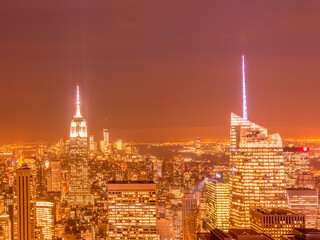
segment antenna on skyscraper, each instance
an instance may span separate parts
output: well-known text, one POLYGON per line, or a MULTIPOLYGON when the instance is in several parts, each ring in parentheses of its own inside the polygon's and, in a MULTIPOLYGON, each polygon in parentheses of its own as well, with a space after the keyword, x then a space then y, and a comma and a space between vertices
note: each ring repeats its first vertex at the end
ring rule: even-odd
POLYGON ((81 118, 82 116, 80 110, 80 94, 79 87, 79 83, 77 83, 77 94, 76 98, 77 96, 76 101, 76 113, 75 117, 77 118, 81 118))
POLYGON ((80 104, 80 96, 79 87, 79 83, 77 83, 77 104, 80 104))
POLYGON ((244 55, 242 55, 242 76, 243 92, 243 117, 246 121, 247 119, 247 108, 246 93, 245 72, 245 62, 244 55))

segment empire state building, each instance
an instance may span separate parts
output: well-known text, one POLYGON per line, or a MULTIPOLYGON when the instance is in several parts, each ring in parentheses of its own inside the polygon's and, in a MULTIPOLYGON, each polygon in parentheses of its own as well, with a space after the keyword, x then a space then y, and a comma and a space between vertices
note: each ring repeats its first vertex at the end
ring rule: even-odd
POLYGON ((91 203, 90 186, 88 179, 88 149, 87 126, 86 121, 83 117, 80 110, 80 100, 79 85, 77 85, 77 94, 76 109, 76 113, 71 122, 70 135, 70 146, 69 150, 70 168, 70 180, 69 195, 68 199, 71 205, 75 205, 82 206, 87 205, 91 203))

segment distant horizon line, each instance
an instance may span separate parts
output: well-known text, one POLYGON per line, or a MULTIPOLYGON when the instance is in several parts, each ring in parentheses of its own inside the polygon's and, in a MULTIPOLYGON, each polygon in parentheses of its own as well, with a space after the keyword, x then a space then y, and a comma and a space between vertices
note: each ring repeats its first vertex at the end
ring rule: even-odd
MULTIPOLYGON (((180 143, 195 142, 197 137, 196 138, 192 138, 171 140, 157 140, 159 141, 153 140, 147 141, 127 140, 123 141, 121 138, 116 141, 112 141, 112 143, 116 143, 117 141, 122 140, 124 144, 125 143, 134 144, 164 144, 169 143, 167 144, 180 143)), ((10 143, 0 144, 0 146, 10 145, 21 144, 29 145, 36 144, 52 144, 56 143, 61 140, 66 141, 69 139, 67 138, 59 138, 58 140, 54 141, 47 141, 43 140, 29 141, 18 140, 13 143, 10 143)), ((320 142, 320 138, 304 138, 290 137, 288 138, 283 138, 282 141, 301 142, 320 142)), ((231 141, 227 138, 203 138, 199 137, 202 143, 221 142, 228 142, 231 141)))

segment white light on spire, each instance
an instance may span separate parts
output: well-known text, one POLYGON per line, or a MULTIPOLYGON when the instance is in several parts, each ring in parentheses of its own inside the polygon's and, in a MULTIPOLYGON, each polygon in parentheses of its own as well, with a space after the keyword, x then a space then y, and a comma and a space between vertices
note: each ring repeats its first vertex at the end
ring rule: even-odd
POLYGON ((77 94, 76 109, 76 113, 75 118, 82 118, 82 116, 80 110, 80 97, 79 84, 77 84, 77 94))
POLYGON ((247 106, 246 95, 246 91, 245 74, 245 62, 244 55, 242 55, 242 76, 243 92, 243 117, 246 121, 247 119, 247 106))
POLYGON ((77 104, 80 104, 80 97, 79 88, 79 84, 77 84, 77 104))

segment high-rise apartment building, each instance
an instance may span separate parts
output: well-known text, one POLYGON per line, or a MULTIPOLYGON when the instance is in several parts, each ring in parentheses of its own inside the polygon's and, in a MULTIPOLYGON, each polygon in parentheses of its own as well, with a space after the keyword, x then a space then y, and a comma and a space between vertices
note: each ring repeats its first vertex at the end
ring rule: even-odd
POLYGON ((91 203, 90 185, 88 178, 88 141, 86 120, 83 117, 80 111, 80 102, 79 85, 77 85, 77 94, 76 109, 76 113, 71 122, 70 135, 69 157, 70 161, 70 183, 68 201, 73 205, 87 205, 91 203))
POLYGON ((16 172, 15 184, 14 195, 14 214, 13 225, 14 233, 13 240, 31 240, 35 239, 35 213, 36 215, 35 208, 35 191, 33 178, 32 171, 26 164, 22 163, 21 167, 18 168, 16 172))
POLYGON ((197 238, 197 229, 198 209, 198 205, 196 195, 193 193, 185 193, 182 199, 182 211, 183 231, 183 240, 196 240, 197 238))
POLYGON ((282 208, 287 206, 286 197, 285 171, 282 153, 282 141, 279 134, 268 134, 268 130, 252 122, 247 119, 244 65, 244 56, 243 58, 243 118, 231 112, 230 147, 230 163, 232 168, 230 177, 231 189, 230 218, 232 228, 250 228, 250 209, 258 207, 275 208, 282 208))
POLYGON ((107 187, 108 197, 108 216, 107 239, 112 240, 138 239, 145 240, 155 240, 160 238, 157 229, 157 191, 155 182, 141 181, 137 181, 135 182, 109 182, 107 187))
POLYGON ((291 233, 295 228, 305 228, 305 219, 304 215, 296 211, 289 209, 279 209, 281 208, 274 209, 259 208, 250 210, 251 218, 251 228, 256 231, 260 233, 264 233, 276 240, 279 240, 283 234, 291 233))
POLYGON ((293 210, 297 211, 305 215, 305 227, 308 228, 316 228, 317 226, 317 219, 319 210, 318 189, 298 188, 289 188, 291 189, 287 189, 288 199, 288 207, 293 210))
POLYGON ((42 230, 42 235, 43 233, 44 240, 52 240, 54 237, 54 202, 49 201, 45 200, 37 200, 36 203, 36 226, 42 230))
POLYGON ((230 189, 229 176, 220 176, 220 177, 213 179, 208 179, 206 182, 206 216, 209 224, 212 228, 216 228, 224 231, 228 231, 230 223, 229 219, 230 201, 230 189))

